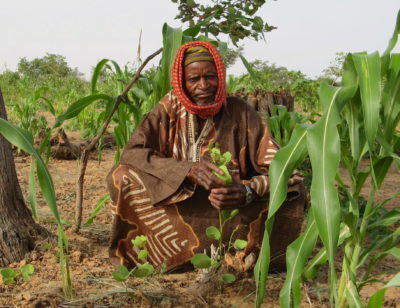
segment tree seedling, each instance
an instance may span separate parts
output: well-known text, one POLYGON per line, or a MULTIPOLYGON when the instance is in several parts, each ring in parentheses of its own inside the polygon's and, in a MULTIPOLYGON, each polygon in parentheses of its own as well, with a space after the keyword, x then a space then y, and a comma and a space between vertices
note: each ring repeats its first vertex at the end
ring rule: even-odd
POLYGON ((116 271, 113 272, 112 275, 115 280, 120 282, 124 282, 131 276, 141 278, 149 276, 154 273, 154 267, 147 262, 148 252, 145 248, 147 241, 147 237, 143 235, 138 235, 131 241, 134 247, 139 250, 138 254, 138 258, 146 263, 141 264, 137 264, 133 269, 129 271, 126 266, 122 265, 119 266, 116 271))
MULTIPOLYGON (((218 228, 214 226, 210 226, 206 228, 206 234, 208 238, 219 242, 219 255, 216 260, 203 253, 196 254, 192 257, 191 262, 196 269, 218 268, 221 264, 223 260, 224 249, 223 244, 223 230, 226 223, 240 213, 238 209, 232 210, 219 210, 219 219, 220 223, 218 228)), ((226 186, 232 185, 233 181, 227 167, 230 162, 232 157, 230 152, 226 152, 222 154, 218 143, 212 142, 209 145, 209 151, 212 162, 225 173, 221 175, 213 171, 213 172, 218 178, 224 181, 226 186)), ((233 248, 237 250, 244 249, 247 245, 246 241, 237 239, 233 244, 233 248)), ((233 283, 237 278, 232 274, 223 274, 220 279, 226 283, 233 283)), ((237 227, 232 233, 231 238, 238 229, 237 227)), ((228 245, 228 251, 231 247, 231 239, 228 245)))
POLYGON ((18 278, 18 277, 22 278, 23 281, 28 281, 31 277, 35 270, 33 265, 29 264, 25 264, 18 269, 16 270, 10 268, 6 268, 0 269, 0 275, 4 284, 11 284, 15 282, 18 278))

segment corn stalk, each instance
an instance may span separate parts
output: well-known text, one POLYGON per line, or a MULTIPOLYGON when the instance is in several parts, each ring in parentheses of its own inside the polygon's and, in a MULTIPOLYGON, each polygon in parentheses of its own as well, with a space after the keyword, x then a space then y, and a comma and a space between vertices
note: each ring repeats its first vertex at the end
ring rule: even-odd
MULTIPOLYGON (((329 262, 329 285, 331 306, 340 307, 364 307, 359 293, 362 287, 373 280, 372 269, 377 262, 389 254, 399 258, 400 227, 393 232, 393 225, 400 221, 400 212, 398 208, 388 211, 383 208, 384 202, 377 204, 374 197, 379 190, 390 167, 395 162, 400 169, 400 136, 396 131, 400 118, 400 54, 391 54, 400 32, 400 11, 394 33, 385 52, 381 57, 378 53, 359 53, 349 54, 344 64, 341 87, 335 87, 322 84, 319 91, 319 97, 323 110, 323 114, 319 121, 298 133, 293 134, 288 145, 282 148, 271 163, 270 174, 271 187, 270 192, 270 211, 265 225, 266 229, 260 255, 255 272, 257 283, 257 297, 256 306, 260 307, 264 297, 269 261, 269 235, 272 228, 274 214, 284 201, 286 194, 285 185, 290 174, 299 164, 300 158, 295 155, 302 151, 294 145, 306 144, 305 154, 309 155, 312 166, 313 178, 311 186, 311 207, 306 231, 287 248, 287 278, 280 294, 280 307, 300 307, 301 291, 300 284, 303 277, 314 278, 322 264, 329 262), (336 251, 342 247, 344 251, 339 282, 337 280, 336 251), (325 247, 306 265, 318 236, 325 247), (339 172, 340 165, 346 168, 351 182, 350 187, 344 185, 339 172), (360 193, 368 177, 372 185, 365 203, 360 193), (361 167, 361 159, 367 159, 369 164, 366 168, 361 167), (361 266, 368 268, 364 275, 360 275, 361 266), (367 242, 369 236, 374 237, 372 243, 367 242)), ((398 284, 398 276, 384 287, 398 284)), ((375 302, 381 301, 383 291, 376 294, 375 302)))

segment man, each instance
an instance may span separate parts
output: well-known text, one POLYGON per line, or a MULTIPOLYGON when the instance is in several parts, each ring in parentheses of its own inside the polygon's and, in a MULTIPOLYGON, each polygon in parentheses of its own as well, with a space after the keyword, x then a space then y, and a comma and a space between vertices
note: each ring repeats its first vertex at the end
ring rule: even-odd
MULTIPOLYGON (((137 129, 122 154, 120 164, 112 169, 108 177, 108 183, 113 203, 114 219, 109 256, 117 263, 132 267, 141 262, 137 256, 138 250, 130 242, 138 235, 145 235, 147 239, 148 261, 156 267, 166 264, 167 269, 173 269, 188 263, 195 253, 209 251, 214 242, 206 237, 205 231, 208 226, 219 226, 219 210, 239 209, 239 214, 224 226, 223 240, 226 245, 230 237, 244 239, 249 243, 241 256, 256 255, 261 242, 265 215, 268 208, 268 168, 278 148, 270 136, 267 127, 259 115, 243 101, 235 97, 227 97, 224 66, 218 51, 211 43, 196 41, 183 44, 177 52, 172 71, 172 90, 152 110, 137 129), (222 153, 229 151, 233 155, 228 167, 234 183, 229 187, 212 172, 223 174, 221 170, 211 162, 208 145, 212 142, 218 142, 222 153)), ((286 202, 277 214, 272 243, 272 262, 281 268, 284 263, 284 252, 287 245, 297 237, 300 231, 305 201, 304 195, 298 185, 303 179, 298 173, 289 180, 289 189, 294 197, 286 202)))

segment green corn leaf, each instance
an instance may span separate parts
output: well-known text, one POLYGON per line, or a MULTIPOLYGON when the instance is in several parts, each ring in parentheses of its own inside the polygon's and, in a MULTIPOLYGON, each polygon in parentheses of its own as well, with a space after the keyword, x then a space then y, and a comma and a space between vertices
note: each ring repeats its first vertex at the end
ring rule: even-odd
POLYGON ((29 193, 27 199, 31 207, 32 213, 32 215, 35 221, 38 222, 38 216, 37 212, 38 204, 37 206, 36 187, 34 163, 34 159, 32 157, 31 159, 30 169, 29 176, 29 193))
POLYGON ((62 224, 57 207, 54 186, 51 176, 41 156, 33 145, 33 137, 29 132, 11 124, 0 117, 0 132, 9 142, 22 149, 36 159, 36 163, 37 177, 39 182, 39 186, 46 201, 58 225, 58 241, 60 252, 60 263, 62 279, 64 294, 69 297, 72 295, 72 285, 70 277, 68 261, 67 255, 64 258, 64 250, 68 250, 68 242, 62 228, 62 224))
POLYGON ((97 94, 97 82, 99 77, 105 66, 109 61, 108 59, 102 59, 102 60, 98 62, 93 72, 91 82, 91 94, 97 94))
POLYGON ((0 133, 12 144, 21 149, 27 153, 30 153, 35 150, 33 146, 33 137, 30 132, 20 128, 1 118, 0 119, 0 133))
POLYGON ((396 258, 398 260, 400 260, 400 248, 396 247, 394 247, 392 248, 386 252, 396 258))
MULTIPOLYGON (((271 164, 269 173, 271 186, 270 187, 270 201, 269 205, 268 218, 266 222, 266 230, 272 230, 273 219, 274 215, 286 198, 288 180, 294 169, 304 158, 306 154, 306 127, 302 125, 297 125, 293 133, 292 137, 287 146, 279 150, 276 154, 271 164)), ((265 294, 265 289, 269 266, 270 258, 269 236, 268 231, 265 231, 263 239, 261 249, 254 271, 256 279, 257 295, 256 306, 259 307, 263 301, 265 294)))
POLYGON ((214 226, 209 226, 211 227, 207 227, 206 232, 207 237, 213 240, 220 240, 221 238, 221 234, 219 230, 214 226))
POLYGON ((362 129, 362 114, 359 93, 348 103, 344 107, 343 114, 348 127, 348 133, 350 144, 351 153, 353 160, 352 162, 353 168, 357 168, 359 164, 361 159, 365 153, 364 154, 366 142, 365 136, 362 129))
POLYGON ((396 23, 393 35, 389 41, 387 48, 384 53, 384 55, 390 54, 390 53, 393 49, 397 43, 398 37, 400 34, 400 11, 399 9, 397 16, 396 23))
POLYGON ((270 198, 268 216, 268 220, 274 215, 286 198, 288 181, 295 168, 303 161, 307 153, 306 143, 307 127, 303 125, 297 125, 289 142, 287 145, 279 150, 274 157, 271 163, 269 174, 270 180, 270 198))
POLYGON ((245 67, 252 78, 256 81, 258 81, 258 77, 257 73, 246 59, 241 55, 238 56, 241 58, 241 59, 245 67))
POLYGON ((292 243, 288 247, 286 253, 287 276, 284 285, 280 292, 280 306, 288 308, 300 306, 301 298, 301 294, 300 279, 305 265, 312 251, 315 246, 318 235, 316 224, 314 219, 310 218, 306 231, 292 243))
POLYGON ((99 213, 110 198, 110 196, 111 195, 107 194, 101 198, 100 199, 97 204, 95 208, 91 213, 89 217, 85 223, 86 226, 91 225, 93 222, 98 213, 99 213))
POLYGON ((264 232, 261 249, 256 264, 254 268, 254 273, 256 284, 256 300, 255 307, 260 308, 263 301, 265 297, 266 291, 266 285, 267 277, 269 269, 270 257, 270 248, 269 237, 268 232, 264 232))
POLYGON ((24 130, 16 126, 1 118, 0 119, 0 132, 8 141, 36 158, 37 172, 39 182, 43 195, 51 210, 58 223, 61 225, 61 221, 58 212, 55 200, 54 185, 50 175, 44 162, 42 158, 33 145, 33 138, 30 132, 24 130))
POLYGON ((346 297, 350 308, 363 308, 364 306, 362 302, 357 289, 355 285, 352 281, 349 281, 346 290, 346 297))
POLYGON ((78 115, 82 110, 91 104, 97 101, 102 100, 109 101, 113 100, 113 98, 107 95, 103 94, 93 94, 95 95, 90 95, 83 98, 75 102, 70 106, 67 109, 63 114, 56 118, 55 124, 54 124, 53 128, 55 128, 61 125, 64 121, 74 117, 78 115))
MULTIPOLYGON (((331 87, 323 84, 320 88, 320 98, 324 112, 322 118, 309 129, 307 135, 308 150, 312 167, 313 179, 319 179, 312 181, 310 194, 311 196, 311 207, 317 226, 319 234, 328 252, 328 258, 330 265, 330 269, 331 289, 335 286, 334 258, 339 235, 340 225, 340 208, 338 195, 334 181, 339 166, 340 154, 340 146, 338 130, 336 126, 340 123, 339 113, 343 104, 338 98, 345 99, 340 94, 341 88, 331 87)), ((334 288, 332 291, 337 292, 334 288)))
POLYGON ((368 229, 372 230, 380 226, 390 226, 400 221, 400 208, 395 208, 382 216, 382 218, 375 222, 368 225, 368 229))
POLYGON ((376 52, 371 54, 353 54, 354 65, 358 74, 359 80, 360 93, 361 97, 365 132, 369 147, 372 151, 379 124, 379 114, 381 95, 381 64, 379 54, 380 53, 376 52))
MULTIPOLYGON (((308 280, 312 280, 317 275, 318 271, 322 265, 326 263, 328 260, 327 252, 325 247, 322 247, 320 251, 309 261, 302 275, 304 279, 308 280)), ((342 224, 341 227, 341 232, 340 230, 338 245, 341 245, 347 238, 351 236, 351 234, 349 228, 346 224, 342 224)))
POLYGON ((72 284, 69 267, 68 250, 68 241, 63 231, 62 226, 60 223, 58 226, 58 244, 61 276, 62 283, 64 295, 69 298, 73 297, 72 296, 72 284))
POLYGON ((400 76, 399 72, 400 68, 400 54, 396 54, 391 56, 391 66, 386 76, 386 81, 385 86, 382 93, 382 104, 384 112, 384 119, 383 123, 384 129, 384 135, 386 140, 391 141, 393 137, 393 131, 395 131, 397 125, 399 120, 400 108, 400 104, 398 103, 400 99, 400 76))
POLYGON ((397 273, 383 288, 374 293, 372 297, 370 299, 368 304, 368 308, 379 308, 383 306, 385 293, 387 288, 392 287, 400 287, 400 273, 397 273))
POLYGON ((163 36, 163 51, 161 61, 161 74, 159 82, 160 82, 161 96, 168 92, 171 87, 170 82, 171 78, 170 74, 173 63, 176 53, 182 42, 182 38, 183 34, 181 29, 172 28, 165 23, 162 30, 163 36))
POLYGON ((386 289, 385 288, 379 290, 372 295, 368 303, 368 308, 379 308, 383 306, 386 289))
POLYGON ((393 159, 392 157, 383 157, 374 163, 373 167, 376 181, 377 189, 380 189, 381 185, 382 185, 384 180, 391 165, 392 165, 393 159))

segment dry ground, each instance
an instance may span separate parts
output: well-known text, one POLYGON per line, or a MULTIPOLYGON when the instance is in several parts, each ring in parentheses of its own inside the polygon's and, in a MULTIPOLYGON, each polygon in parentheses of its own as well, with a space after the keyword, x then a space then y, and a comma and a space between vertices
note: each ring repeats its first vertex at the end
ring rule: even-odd
MULTIPOLYGON (((73 234, 71 228, 68 224, 74 222, 75 184, 78 167, 78 161, 50 160, 49 168, 55 183, 59 209, 66 224, 65 228, 70 244, 70 263, 74 292, 74 297, 70 299, 64 297, 61 289, 56 244, 51 240, 40 245, 22 261, 9 266, 17 268, 26 263, 33 264, 36 271, 30 280, 26 282, 20 281, 11 285, 0 284, 0 307, 252 307, 255 299, 253 279, 249 276, 239 279, 231 285, 220 287, 199 284, 199 274, 195 272, 166 274, 144 279, 131 279, 128 284, 119 283, 112 279, 112 268, 107 259, 107 245, 110 232, 111 215, 107 207, 98 215, 94 224, 83 228, 80 234, 73 234)), ((84 221, 100 198, 106 194, 105 176, 113 164, 114 151, 105 149, 101 162, 96 161, 95 155, 89 162, 86 174, 84 201, 84 221)), ((302 307, 327 307, 326 294, 326 285, 316 282, 312 284, 304 284, 303 289, 302 307)), ((271 275, 268 284, 267 298, 262 307, 279 307, 279 291, 284 281, 285 273, 271 275)), ((400 174, 396 169, 392 168, 383 188, 378 197, 382 200, 399 190, 400 174)), ((22 190, 26 193, 28 186, 29 158, 16 157, 17 172, 22 190)), ((43 200, 40 199, 40 222, 55 234, 56 226, 43 200)), ((392 288, 387 294, 385 307, 400 307, 400 291, 392 288)), ((400 263, 391 258, 387 258, 379 264, 379 270, 397 271, 400 267, 400 263)), ((368 287, 361 294, 367 299, 380 285, 368 287)), ((398 206, 400 199, 388 203, 389 207, 398 206)), ((326 269, 318 280, 324 280, 326 269)))

